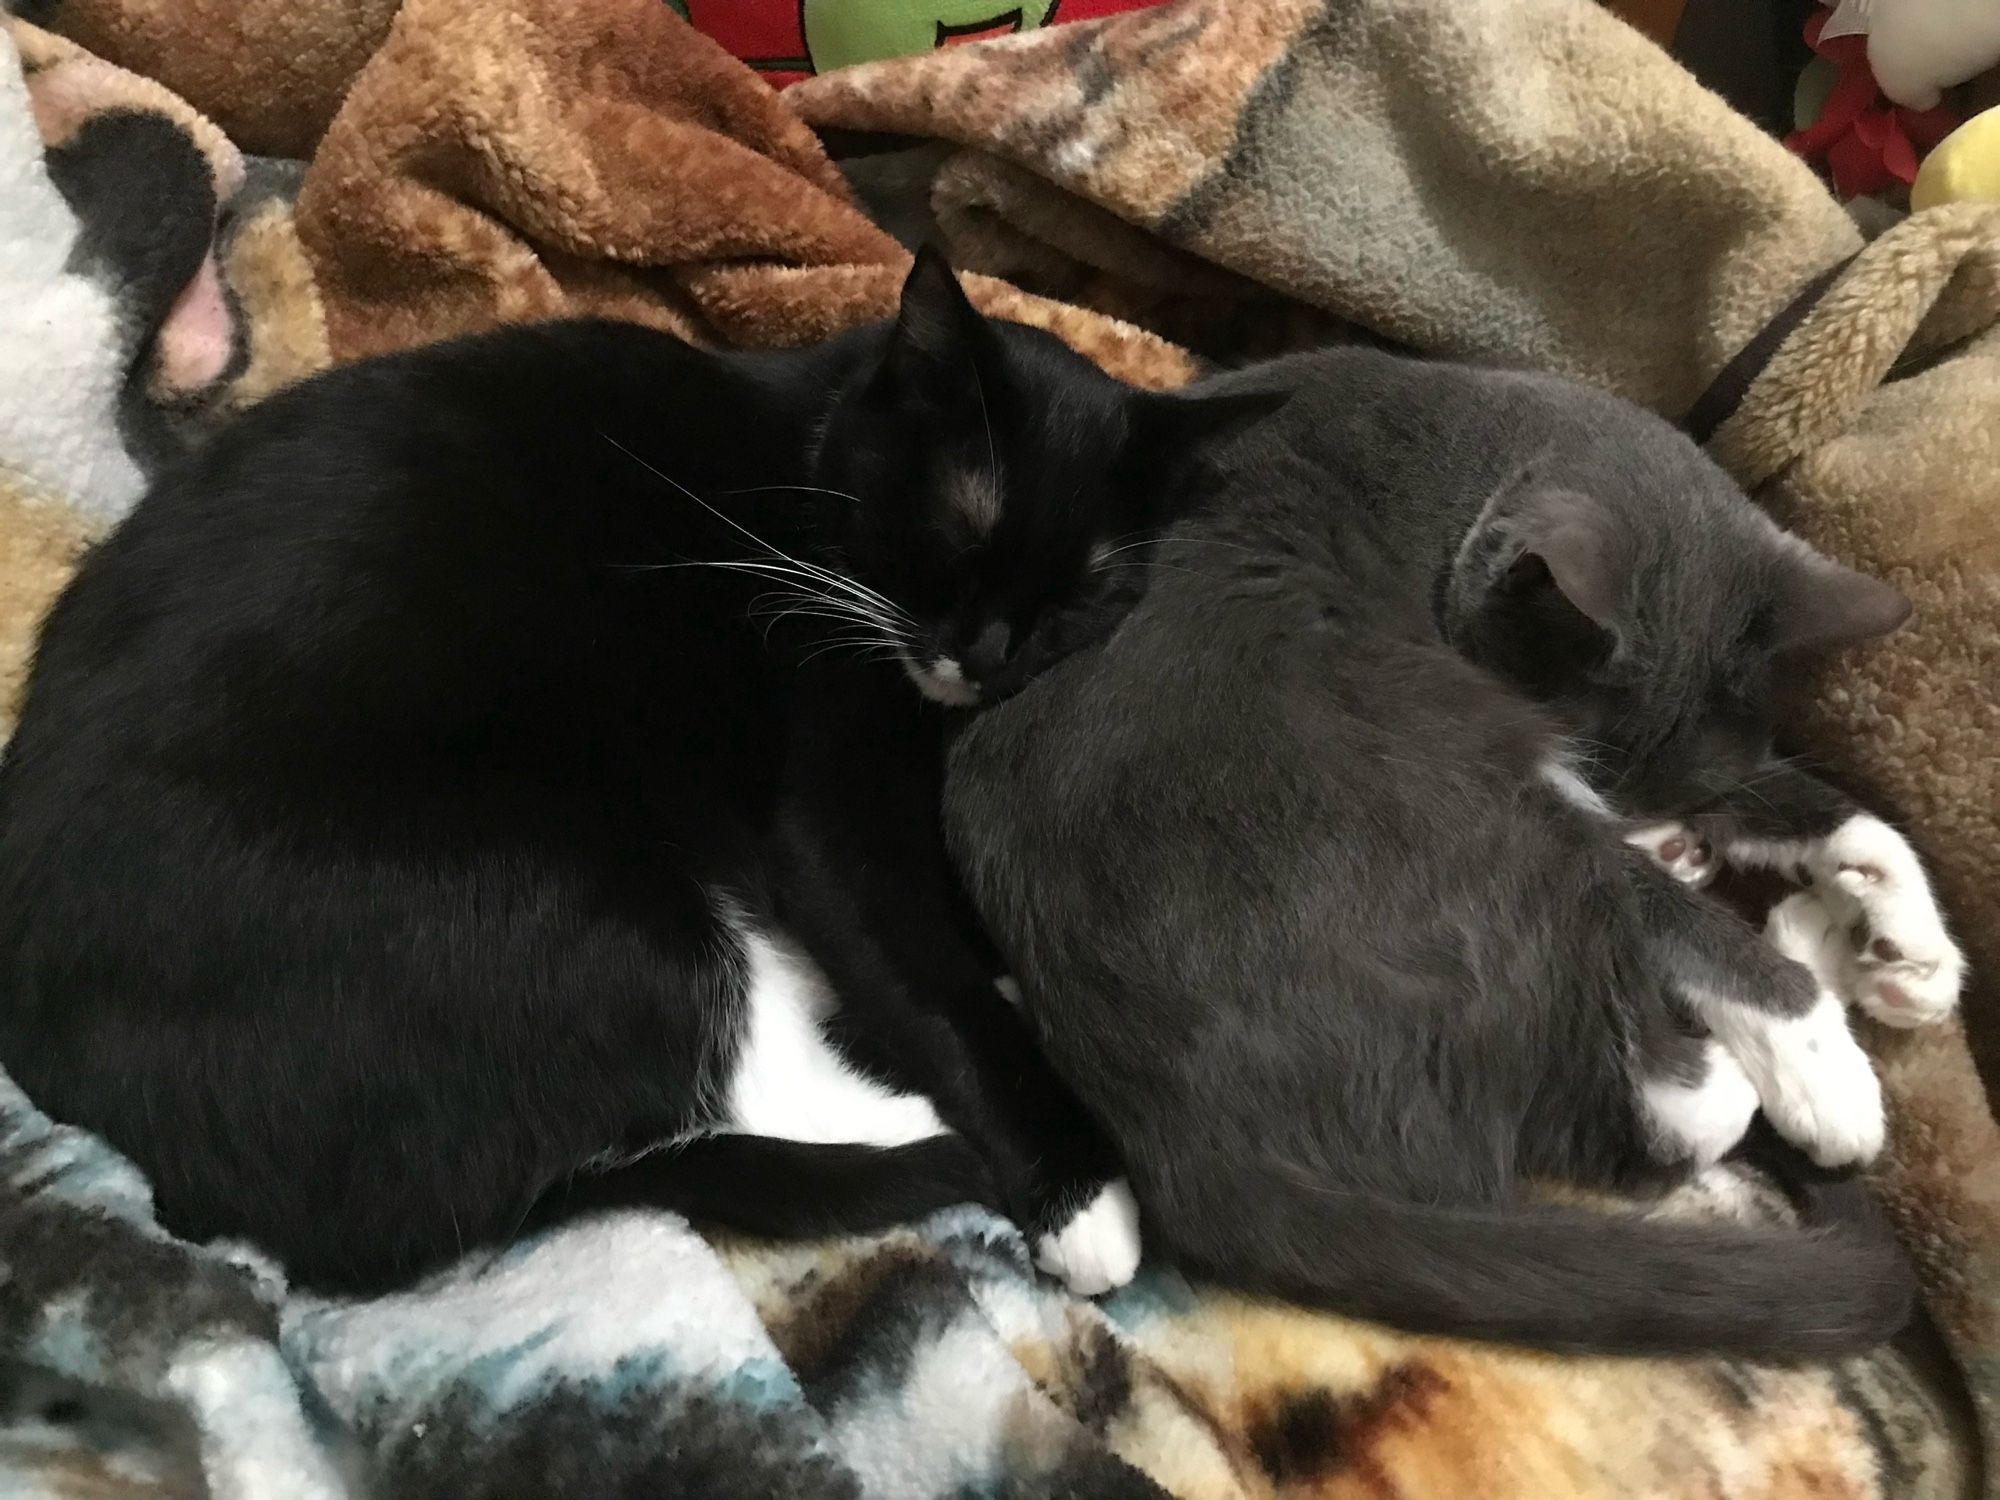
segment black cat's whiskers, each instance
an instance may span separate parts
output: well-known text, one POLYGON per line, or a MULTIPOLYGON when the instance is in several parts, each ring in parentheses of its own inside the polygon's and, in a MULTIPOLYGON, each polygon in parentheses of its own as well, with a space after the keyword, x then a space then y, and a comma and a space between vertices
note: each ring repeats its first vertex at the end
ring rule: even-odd
MULTIPOLYGON (((881 643, 902 651, 910 645, 916 627, 903 610, 887 597, 849 577, 787 553, 714 506, 602 430, 599 435, 614 448, 748 539, 775 561, 691 561, 654 567, 701 566, 762 576, 776 580, 793 579, 793 589, 806 600, 881 631, 881 643)), ((768 489, 810 489, 804 486, 767 486, 768 489)))
POLYGON ((972 371, 987 443, 989 463, 988 478, 995 495, 1001 493, 997 453, 984 388, 984 383, 975 364, 972 371))
POLYGON ((736 488, 720 491, 724 495, 735 496, 776 492, 792 492, 822 494, 860 504, 860 498, 846 491, 821 486, 793 484, 767 484, 758 486, 736 488))
POLYGON ((843 637, 828 643, 833 646, 855 644, 872 646, 888 654, 903 654, 913 650, 915 642, 910 631, 873 615, 859 612, 839 601, 831 608, 813 607, 827 602, 824 595, 794 592, 789 597, 782 593, 761 595, 749 605, 748 613, 752 619, 763 619, 765 640, 780 620, 793 618, 824 621, 839 625, 864 627, 861 634, 843 637))
MULTIPOLYGON (((753 598, 747 612, 752 617, 766 620, 765 638, 780 619, 792 617, 811 618, 865 626, 876 633, 872 638, 900 650, 914 644, 914 624, 899 610, 892 616, 857 600, 792 582, 753 598)), ((743 573, 769 580, 797 577, 812 585, 820 582, 813 574, 786 569, 777 564, 744 561, 688 560, 673 563, 616 565, 625 570, 644 572, 696 568, 743 573)))
MULTIPOLYGON (((1160 545, 1170 541, 1178 545, 1212 546, 1254 554, 1256 549, 1237 543, 1217 539, 1176 536, 1169 537, 1155 533, 1139 535, 1135 540, 1116 539, 1121 543, 1095 555, 1092 560, 1093 569, 1102 569, 1113 557, 1144 547, 1160 545)), ((1152 564, 1156 566, 1170 566, 1163 564, 1152 564)), ((1127 567, 1136 564, 1120 564, 1127 567)), ((1181 571, 1193 571, 1182 567, 1181 571)))
POLYGON ((888 646, 869 637, 845 637, 823 642, 799 659, 802 667, 820 657, 839 650, 852 650, 858 653, 856 659, 862 661, 873 661, 906 659, 906 654, 902 649, 888 646))
POLYGON ((1098 563, 1095 571, 1104 572, 1138 569, 1157 571, 1173 571, 1195 576, 1201 576, 1199 570, 1182 565, 1162 562, 1153 559, 1142 558, 1114 563, 1098 563))

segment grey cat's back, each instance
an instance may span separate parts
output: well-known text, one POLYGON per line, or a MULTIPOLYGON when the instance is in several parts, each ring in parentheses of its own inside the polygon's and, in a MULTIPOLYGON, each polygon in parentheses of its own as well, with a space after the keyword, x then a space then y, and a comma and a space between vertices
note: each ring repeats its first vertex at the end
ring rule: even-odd
MULTIPOLYGON (((1398 606, 1385 574, 1394 566, 1365 509, 1332 521, 1344 501, 1335 483, 1281 448, 1243 455, 1212 514, 1184 524, 1157 553, 1148 594, 1106 642, 1044 674, 1031 691, 978 717, 953 750, 950 823, 969 885, 1029 983, 1048 980, 1040 1005, 1065 1005, 1054 977, 1089 974, 1092 1003, 1117 1009, 1146 1041, 1141 1055, 1099 1029, 1059 1026, 1055 1049, 1082 1041, 1091 1053, 1069 1063, 1122 1093, 1120 1108, 1141 1114, 1179 1093, 1150 1086, 1159 1069, 1232 1070, 1311 1094, 1328 1052, 1353 1049, 1357 1031, 1335 1012, 1354 1005, 1419 1015, 1491 962, 1471 913, 1528 912, 1553 894, 1520 888, 1497 849, 1542 868, 1550 841, 1563 843, 1581 880, 1589 877, 1591 846, 1520 805, 1540 743, 1540 722, 1439 641, 1421 610, 1398 606), (1462 846, 1466 859, 1422 860, 1415 851, 1462 846)), ((1293 1154, 1316 1157, 1328 1136, 1383 1140, 1426 1058, 1385 1046, 1366 1068, 1367 1082, 1278 1127, 1293 1154)), ((1210 1122, 1222 1136, 1271 1128, 1244 1120, 1210 1122)), ((1402 1159, 1386 1149, 1374 1165, 1396 1186, 1402 1159)), ((1467 1078, 1467 1100, 1515 1080, 1467 1078)))
POLYGON ((1299 353, 1212 379, 1216 391, 1284 391, 1290 399, 1271 416, 1233 439, 1214 461, 1224 473, 1288 464, 1295 479, 1314 472, 1330 499, 1375 516, 1392 551, 1421 550, 1420 529, 1468 525, 1483 499, 1533 474, 1583 490, 1621 513, 1621 519, 1650 550, 1688 541, 1690 527, 1775 529, 1687 434, 1607 391, 1545 372, 1402 355, 1358 345, 1299 353), (1670 486, 1678 499, 1672 508, 1655 501, 1670 486))

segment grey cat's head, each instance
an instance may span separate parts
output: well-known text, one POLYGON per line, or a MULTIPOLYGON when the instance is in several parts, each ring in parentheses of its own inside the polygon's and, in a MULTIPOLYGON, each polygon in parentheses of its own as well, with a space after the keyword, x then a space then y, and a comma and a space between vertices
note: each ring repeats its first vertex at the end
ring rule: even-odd
POLYGON ((1830 560, 1775 524, 1695 445, 1649 413, 1604 398, 1590 400, 1586 420, 1499 486, 1464 539, 1445 591, 1445 625, 1460 650, 1526 688, 1558 716, 1589 758, 1585 771, 1596 788, 1633 816, 1681 816, 1753 781, 1771 759, 1776 700, 1781 682, 1816 654, 1861 643, 1897 628, 1911 608, 1899 590, 1830 560))

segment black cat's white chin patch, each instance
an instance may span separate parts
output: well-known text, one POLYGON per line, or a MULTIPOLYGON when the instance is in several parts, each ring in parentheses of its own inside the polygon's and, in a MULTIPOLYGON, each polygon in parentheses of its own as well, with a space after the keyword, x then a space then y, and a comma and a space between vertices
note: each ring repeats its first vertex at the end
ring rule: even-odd
POLYGON ((927 663, 919 663, 905 656, 902 661, 905 672, 925 696, 942 704, 959 707, 972 706, 980 700, 979 688, 966 680, 959 662, 948 658, 937 658, 927 663))

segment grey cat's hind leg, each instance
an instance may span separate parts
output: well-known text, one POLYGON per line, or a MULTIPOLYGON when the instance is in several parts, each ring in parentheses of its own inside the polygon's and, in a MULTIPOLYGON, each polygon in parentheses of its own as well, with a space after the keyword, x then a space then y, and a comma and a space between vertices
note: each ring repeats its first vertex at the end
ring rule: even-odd
POLYGON ((1760 1103, 1757 1090, 1737 1059, 1714 1037, 1679 1036, 1665 1042, 1655 1041, 1641 1048, 1638 1105, 1654 1159, 1662 1165, 1704 1168, 1722 1160, 1745 1136, 1760 1103))

